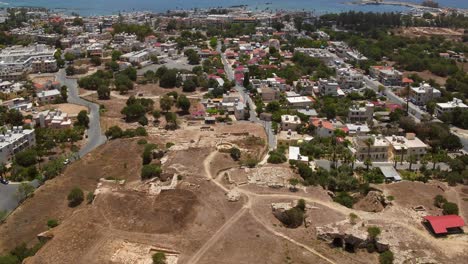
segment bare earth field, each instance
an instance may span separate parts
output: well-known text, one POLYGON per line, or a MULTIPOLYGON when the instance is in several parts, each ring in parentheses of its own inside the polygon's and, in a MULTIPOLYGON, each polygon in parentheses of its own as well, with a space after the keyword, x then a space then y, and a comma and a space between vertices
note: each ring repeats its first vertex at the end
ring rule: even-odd
POLYGON ((63 103, 65 104, 61 104, 47 105, 40 108, 42 110, 52 110, 56 109, 66 113, 71 117, 75 117, 77 116, 79 112, 83 110, 88 111, 88 110, 86 107, 68 103, 63 103))
POLYGON ((442 192, 451 201, 456 201, 461 205, 461 213, 466 216, 466 198, 468 189, 462 187, 450 188, 437 182, 427 184, 408 182, 377 186, 387 195, 395 196, 394 202, 378 214, 350 209, 333 202, 327 191, 320 187, 299 187, 297 192, 292 192, 286 187, 270 188, 256 181, 246 183, 244 179, 253 177, 268 182, 272 173, 276 177, 297 177, 287 165, 264 165, 255 169, 240 168, 220 146, 237 145, 246 153, 261 155, 264 145, 249 143, 265 141, 265 133, 261 126, 249 123, 237 123, 231 126, 217 125, 208 130, 201 130, 202 125, 185 122, 180 130, 164 131, 155 127, 149 129, 149 141, 161 146, 168 142, 175 143, 161 160, 163 171, 171 174, 173 181, 140 181, 141 157, 142 147, 133 139, 111 141, 69 167, 64 174, 48 182, 37 190, 34 196, 19 207, 0 227, 0 251, 4 253, 23 241, 34 245, 36 235, 47 230, 46 223, 50 218, 58 219, 61 225, 46 232, 51 239, 27 263, 126 263, 151 264, 151 254, 161 250, 177 263, 273 263, 378 263, 378 255, 362 250, 349 253, 318 239, 318 229, 324 226, 349 224, 348 217, 351 212, 358 216, 358 223, 353 228, 366 234, 367 226, 378 226, 383 230, 379 240, 387 242, 395 255, 396 263, 462 263, 468 257, 468 236, 463 234, 438 239, 429 234, 421 223, 422 213, 410 209, 416 205, 424 205, 429 213, 439 213, 432 205, 432 198, 442 192), (296 229, 285 228, 272 213, 272 203, 296 203, 299 198, 306 201, 306 222, 296 229), (70 189, 78 185, 87 192, 96 190, 92 204, 84 203, 73 209, 68 207, 66 197, 70 189), (239 174, 228 182, 223 176, 226 171, 239 174), (237 199, 228 202, 227 195, 237 191, 237 199), (107 177, 126 180, 122 182, 98 180, 107 177), (171 185, 175 178, 175 185, 159 192, 153 190, 171 185))
POLYGON ((441 28, 433 27, 408 27, 406 28, 400 28, 396 30, 395 30, 397 34, 404 36, 413 38, 417 37, 426 36, 442 36, 453 40, 460 41, 462 38, 465 30, 461 29, 441 28))
POLYGON ((416 74, 418 75, 425 80, 433 79, 434 81, 440 85, 445 85, 446 81, 447 81, 447 77, 444 77, 438 76, 426 70, 426 71, 421 72, 411 71, 405 71, 403 75, 405 76, 403 77, 407 77, 412 74, 416 74))

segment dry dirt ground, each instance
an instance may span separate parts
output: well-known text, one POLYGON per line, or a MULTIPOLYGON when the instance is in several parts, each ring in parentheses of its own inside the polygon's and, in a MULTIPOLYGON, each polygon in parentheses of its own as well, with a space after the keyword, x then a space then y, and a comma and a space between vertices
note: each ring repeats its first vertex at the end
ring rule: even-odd
POLYGON ((66 113, 71 117, 75 117, 77 116, 79 112, 83 110, 88 111, 87 107, 77 105, 73 104, 65 103, 64 104, 60 104, 48 105, 41 107, 40 106, 40 110, 52 110, 56 109, 66 113))
POLYGON ((461 41, 462 37, 463 37, 464 31, 463 29, 438 28, 433 27, 410 27, 406 28, 399 28, 395 30, 398 35, 400 35, 413 38, 417 37, 426 36, 442 36, 446 38, 458 41, 461 41))
POLYGON ((433 79, 434 81, 440 85, 444 86, 447 80, 447 77, 442 77, 434 74, 427 70, 422 72, 410 71, 405 71, 403 75, 405 76, 403 77, 407 77, 412 74, 416 74, 425 80, 433 79))
MULTIPOLYGON (((378 255, 361 250, 355 253, 348 253, 317 239, 316 227, 347 220, 351 212, 356 213, 364 226, 376 225, 381 227, 383 240, 388 241, 396 255, 398 263, 415 263, 419 261, 435 263, 463 263, 467 256, 468 240, 466 234, 437 239, 430 235, 421 224, 421 215, 411 210, 410 206, 423 204, 430 210, 433 196, 440 191, 446 194, 448 199, 463 200, 468 194, 468 190, 459 187, 440 190, 435 183, 427 184, 406 182, 380 186, 386 195, 395 196, 394 204, 379 213, 369 213, 346 208, 334 202, 324 189, 317 187, 299 188, 298 192, 292 192, 287 188, 271 188, 254 184, 229 183, 218 175, 231 168, 238 170, 239 165, 231 160, 228 154, 216 151, 220 143, 239 144, 247 152, 256 153, 260 147, 256 146, 251 149, 241 141, 248 140, 246 134, 265 140, 264 132, 261 127, 250 123, 240 123, 231 126, 223 125, 213 126, 213 130, 201 131, 199 125, 188 125, 181 130, 163 132, 159 130, 150 131, 149 141, 161 146, 168 142, 175 143, 162 160, 164 171, 175 171, 179 181, 175 189, 164 191, 157 195, 147 191, 153 183, 139 180, 142 147, 136 144, 137 139, 111 141, 81 160, 71 165, 64 174, 45 184, 0 226, 0 251, 5 252, 21 242, 35 243, 35 235, 47 230, 46 223, 49 218, 59 219, 60 225, 48 232, 53 236, 34 257, 28 259, 27 263, 128 263, 151 264, 151 254, 157 251, 164 251, 170 256, 178 259, 178 263, 274 263, 378 263, 378 255), (285 228, 272 214, 271 203, 294 203, 299 199, 304 199, 307 204, 306 217, 307 227, 303 225, 296 229, 285 228), (78 186, 87 191, 93 191, 99 185, 99 191, 92 204, 84 203, 73 209, 67 206, 66 196, 72 187, 78 186), (126 183, 99 183, 98 179, 108 177, 126 179, 126 183), (226 198, 226 193, 233 189, 237 190, 240 199, 236 202, 229 202, 226 198)), ((270 167, 287 171, 287 167, 264 165, 265 171, 270 167)), ((462 213, 467 211, 464 205, 462 213)))

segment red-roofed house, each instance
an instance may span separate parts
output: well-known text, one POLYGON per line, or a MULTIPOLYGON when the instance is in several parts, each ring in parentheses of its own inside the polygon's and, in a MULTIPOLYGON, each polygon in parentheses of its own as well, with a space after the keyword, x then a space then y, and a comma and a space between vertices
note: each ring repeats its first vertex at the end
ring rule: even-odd
POLYGON ((453 233, 457 233, 462 232, 461 228, 465 225, 464 221, 460 216, 456 215, 444 215, 442 216, 428 216, 424 217, 425 223, 427 226, 431 228, 433 232, 437 235, 441 235, 453 233))
POLYGON ((402 79, 403 86, 404 85, 409 85, 415 82, 411 79, 409 78, 407 78, 406 77, 402 79))
POLYGON ((310 119, 310 125, 314 126, 315 128, 315 132, 316 136, 321 137, 329 137, 333 135, 336 128, 334 126, 331 122, 325 119, 317 118, 314 117, 310 119))

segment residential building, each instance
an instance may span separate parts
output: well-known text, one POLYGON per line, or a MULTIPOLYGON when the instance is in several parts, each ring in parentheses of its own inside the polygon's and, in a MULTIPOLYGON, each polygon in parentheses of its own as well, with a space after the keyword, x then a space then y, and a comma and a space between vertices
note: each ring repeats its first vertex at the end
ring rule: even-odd
POLYGON ((345 95, 341 90, 338 83, 335 81, 337 80, 320 79, 318 83, 320 94, 323 96, 331 95, 332 96, 343 96, 345 95))
POLYGON ((311 107, 313 103, 312 99, 306 96, 299 96, 297 97, 287 97, 286 99, 288 103, 291 108, 296 108, 296 109, 300 108, 304 108, 311 107))
POLYGON ((425 105, 430 101, 435 99, 441 97, 441 92, 427 83, 423 83, 418 87, 411 87, 411 93, 410 98, 413 103, 417 105, 425 105))
POLYGON ((278 100, 279 98, 279 92, 276 90, 265 85, 262 85, 261 87, 257 89, 257 91, 260 95, 262 98, 263 102, 267 103, 273 101, 278 100))
POLYGON ((299 126, 301 125, 301 121, 299 117, 294 115, 282 115, 281 118, 281 129, 284 131, 290 130, 292 131, 296 131, 299 126))
POLYGON ((72 126, 72 122, 68 115, 68 114, 58 110, 46 110, 39 113, 34 116, 34 120, 35 124, 40 126, 42 128, 52 128, 56 129, 69 128, 72 126))
POLYGON ((406 137, 400 136, 390 136, 385 139, 390 143, 391 147, 391 152, 392 150, 394 156, 394 160, 398 160, 401 159, 406 160, 408 157, 413 156, 418 159, 422 158, 427 152, 430 147, 426 144, 416 137, 414 133, 406 133, 406 137))
POLYGON ((445 113, 451 112, 455 109, 458 108, 466 110, 468 107, 466 104, 464 104, 462 100, 457 98, 453 98, 453 100, 449 102, 445 103, 437 103, 436 106, 435 112, 437 116, 440 116, 444 114, 445 113))
POLYGON ((35 132, 33 129, 24 129, 21 127, 14 127, 10 130, 8 130, 2 134, 0 134, 0 162, 6 164, 11 163, 14 156, 18 153, 22 151, 30 148, 36 145, 35 132))
POLYGON ((370 103, 366 103, 365 107, 360 107, 355 105, 350 108, 348 114, 348 121, 352 123, 363 123, 372 121, 374 112, 374 104, 370 103))
POLYGON ((369 74, 380 82, 385 86, 400 86, 402 81, 403 75, 401 72, 389 66, 371 66, 369 72, 369 74))
POLYGON ((389 154, 390 144, 384 137, 380 136, 368 135, 370 136, 361 136, 353 137, 352 141, 352 145, 350 148, 352 152, 358 160, 363 161, 368 158, 372 161, 388 161, 389 154))
POLYGON ((363 74, 356 70, 357 69, 347 68, 342 68, 337 70, 336 75, 337 83, 339 84, 340 88, 346 89, 355 88, 359 88, 363 86, 363 74))
POLYGON ((53 90, 48 90, 37 93, 38 102, 42 104, 49 104, 53 102, 56 99, 61 96, 61 92, 56 89, 51 89, 53 90))
POLYGON ((295 131, 287 130, 289 131, 280 131, 277 135, 277 141, 278 145, 283 145, 287 146, 291 145, 295 145, 305 140, 305 141, 309 141, 313 139, 313 138, 307 135, 302 135, 295 131))
POLYGON ((245 112, 246 114, 245 105, 243 102, 236 102, 234 106, 234 116, 235 116, 237 120, 244 120, 245 118, 245 112))
POLYGON ((346 127, 343 129, 351 136, 358 136, 365 135, 369 133, 370 133, 370 128, 366 125, 368 124, 346 124, 346 127))
POLYGON ((319 118, 311 118, 310 121, 310 125, 314 126, 315 130, 315 135, 319 137, 331 137, 336 129, 336 128, 333 123, 325 119, 319 118))

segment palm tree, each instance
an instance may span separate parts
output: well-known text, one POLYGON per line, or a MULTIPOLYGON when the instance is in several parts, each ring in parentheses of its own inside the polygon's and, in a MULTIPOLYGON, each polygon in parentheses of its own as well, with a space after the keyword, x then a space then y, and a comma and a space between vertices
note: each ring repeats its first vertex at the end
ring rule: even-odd
POLYGON ((365 138, 364 142, 366 145, 368 149, 368 153, 367 158, 370 159, 370 155, 371 147, 374 143, 374 138, 370 137, 366 139, 365 138))
POLYGON ((366 158, 364 162, 365 167, 366 165, 366 170, 368 171, 370 166, 372 166, 372 160, 370 158, 366 158))
POLYGON ((412 171, 412 165, 417 162, 416 156, 412 155, 408 156, 407 160, 409 163, 409 170, 412 171))

